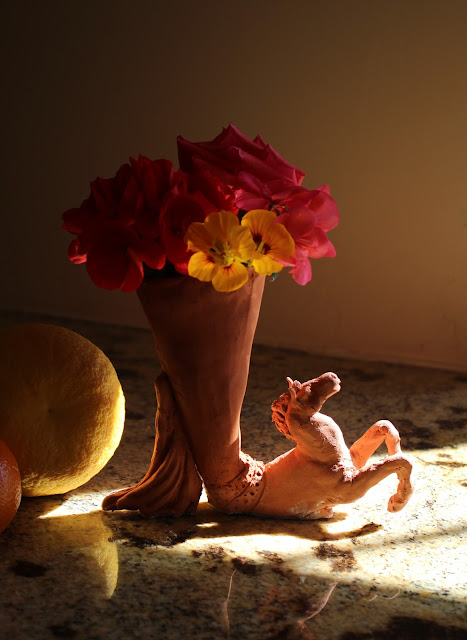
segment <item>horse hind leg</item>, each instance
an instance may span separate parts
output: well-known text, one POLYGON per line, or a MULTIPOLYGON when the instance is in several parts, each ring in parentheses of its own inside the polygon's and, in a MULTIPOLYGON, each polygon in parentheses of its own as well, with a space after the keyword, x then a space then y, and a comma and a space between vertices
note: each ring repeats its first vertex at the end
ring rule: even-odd
POLYGON ((388 502, 388 512, 398 512, 406 505, 413 493, 414 489, 411 473, 412 467, 411 463, 409 461, 410 467, 408 477, 400 473, 397 474, 399 480, 398 487, 395 494, 391 496, 388 502))
POLYGON ((352 502, 364 496, 368 490, 393 473, 397 474, 399 481, 396 493, 390 497, 388 504, 388 511, 393 512, 400 511, 407 503, 413 492, 413 486, 411 478, 412 466, 412 462, 404 455, 399 453, 387 457, 373 464, 367 466, 359 470, 357 474, 350 482, 350 484, 345 502, 352 502))
POLYGON ((401 453, 400 438, 398 431, 390 421, 386 420, 380 420, 374 424, 364 433, 362 437, 353 444, 350 448, 350 452, 354 466, 358 469, 364 466, 370 457, 384 441, 386 444, 389 456, 395 455, 401 453))

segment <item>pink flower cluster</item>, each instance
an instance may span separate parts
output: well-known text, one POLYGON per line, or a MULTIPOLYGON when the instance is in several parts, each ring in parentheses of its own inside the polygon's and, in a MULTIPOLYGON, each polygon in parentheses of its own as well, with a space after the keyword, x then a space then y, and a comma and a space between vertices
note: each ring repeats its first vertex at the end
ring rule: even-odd
POLYGON ((132 291, 140 287, 146 268, 160 270, 170 263, 181 275, 187 275, 188 262, 191 255, 185 242, 185 235, 191 222, 203 222, 210 213, 223 210, 240 215, 252 209, 270 209, 277 213, 277 221, 285 225, 295 242, 295 252, 287 263, 297 283, 304 284, 312 278, 309 258, 331 257, 335 255, 335 249, 325 234, 337 225, 339 217, 336 204, 325 187, 309 190, 301 186, 304 174, 285 160, 258 136, 252 141, 230 124, 213 141, 192 143, 182 137, 177 138, 180 170, 175 171, 171 163, 163 159, 153 160, 140 156, 121 166, 114 177, 107 179, 98 178, 91 183, 91 193, 79 208, 70 209, 63 214, 63 228, 76 236, 69 246, 69 259, 75 263, 86 263, 88 273, 94 283, 102 288, 132 291))

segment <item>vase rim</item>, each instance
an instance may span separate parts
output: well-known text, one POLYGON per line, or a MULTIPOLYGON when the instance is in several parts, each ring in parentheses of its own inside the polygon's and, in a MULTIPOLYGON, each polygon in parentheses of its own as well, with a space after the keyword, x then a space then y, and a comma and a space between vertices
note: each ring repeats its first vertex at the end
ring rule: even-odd
POLYGON ((148 286, 158 286, 166 288, 170 288, 172 286, 177 286, 196 287, 200 289, 212 288, 214 292, 223 295, 234 294, 243 289, 248 283, 258 279, 264 279, 265 277, 255 271, 253 267, 248 267, 248 281, 241 287, 235 291, 227 292, 220 292, 215 290, 211 282, 205 282, 191 276, 181 274, 166 276, 145 276, 142 283, 137 291, 148 286))

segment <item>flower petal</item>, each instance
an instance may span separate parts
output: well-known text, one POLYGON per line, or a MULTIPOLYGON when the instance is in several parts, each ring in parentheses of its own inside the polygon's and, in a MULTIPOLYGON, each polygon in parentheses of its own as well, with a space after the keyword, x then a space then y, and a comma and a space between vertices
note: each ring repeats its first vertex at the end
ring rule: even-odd
POLYGON ((87 257, 86 266, 87 271, 92 281, 98 286, 104 289, 111 290, 120 289, 126 278, 131 265, 132 260, 125 251, 113 251, 111 247, 103 247, 96 244, 89 252, 87 257))
POLYGON ((276 222, 270 227, 266 240, 267 244, 269 247, 269 253, 278 259, 287 259, 293 254, 295 247, 294 240, 285 227, 281 224, 276 222))
POLYGON ((75 238, 70 244, 68 250, 68 259, 75 264, 81 264, 86 262, 87 256, 87 252, 79 238, 75 238))
POLYGON ((205 252, 200 251, 192 255, 188 263, 188 274, 202 281, 208 282, 212 280, 218 267, 205 252))
POLYGON ((214 247, 215 243, 229 244, 230 235, 233 229, 235 229, 240 225, 237 216, 231 212, 227 211, 215 212, 210 214, 203 223, 195 222, 190 225, 184 239, 190 250, 208 252, 214 247))
POLYGON ((318 259, 324 257, 335 257, 335 250, 333 246, 327 238, 323 230, 317 227, 308 235, 308 242, 306 246, 307 255, 311 258, 318 259))
POLYGON ((261 257, 253 260, 253 266, 256 272, 261 275, 271 275, 274 273, 278 273, 283 269, 283 265, 275 260, 271 257, 266 255, 261 255, 261 257))
POLYGON ((328 250, 325 256, 325 257, 332 258, 336 256, 336 250, 333 244, 329 241, 328 242, 328 250))
POLYGON ((193 222, 202 222, 205 218, 205 214, 201 205, 193 196, 186 194, 170 197, 162 209, 161 214, 161 236, 163 245, 168 259, 172 264, 177 265, 185 271, 191 254, 188 248, 185 240, 185 236, 188 229, 193 222))
POLYGON ((221 211, 219 212, 211 213, 206 219, 204 223, 212 238, 217 239, 224 243, 228 243, 231 231, 231 230, 239 226, 239 221, 236 215, 229 211, 221 211))
POLYGON ((212 245, 212 237, 209 231, 206 227, 205 223, 199 222, 193 222, 188 229, 185 236, 185 241, 189 250, 194 251, 202 251, 209 252, 212 245))
POLYGON ((246 262, 251 259, 252 259, 256 251, 256 245, 253 239, 253 237, 249 228, 238 224, 237 226, 231 229, 229 239, 229 244, 236 255, 241 261, 246 262))
POLYGON ((296 258, 295 264, 289 273, 293 276, 294 281, 301 285, 307 284, 311 279, 312 275, 312 271, 310 261, 306 255, 300 253, 296 258))
POLYGON ((316 226, 316 215, 306 206, 302 205, 298 205, 285 212, 278 216, 277 222, 285 226, 294 239, 296 244, 301 247, 305 247, 309 245, 308 237, 313 231, 316 226))
POLYGON ((139 288, 144 278, 144 270, 142 262, 136 254, 134 254, 130 248, 128 252, 131 259, 129 259, 125 276, 120 288, 124 292, 132 292, 139 288))
POLYGON ((249 227, 256 242, 257 236, 263 239, 276 219, 276 214, 272 211, 261 209, 253 209, 244 215, 240 223, 249 227))
POLYGON ((248 271, 246 267, 238 261, 234 261, 229 267, 218 267, 212 281, 213 286, 217 291, 224 292, 232 292, 242 287, 248 280, 248 271))
POLYGON ((72 208, 63 213, 62 218, 63 221, 62 228, 67 231, 74 234, 80 234, 85 230, 87 226, 93 223, 97 217, 97 213, 90 204, 90 200, 89 198, 83 202, 79 208, 72 208))
POLYGON ((257 250, 276 259, 284 260, 290 257, 293 253, 295 246, 294 240, 285 227, 281 224, 277 222, 277 216, 273 211, 261 210, 251 210, 242 219, 241 224, 249 227, 257 247, 262 247, 257 250))
POLYGON ((142 261, 150 268, 158 271, 164 267, 166 260, 166 256, 159 240, 154 240, 143 238, 135 242, 135 250, 142 261))
POLYGON ((317 225, 326 232, 332 230, 338 225, 339 219, 339 214, 336 202, 334 200, 329 194, 329 189, 326 185, 311 192, 311 198, 308 205, 310 209, 316 213, 317 217, 317 225))
POLYGON ((140 285, 143 278, 143 272, 142 261, 135 247, 138 245, 138 238, 132 230, 116 221, 106 221, 95 227, 86 239, 89 244, 86 265, 88 273, 94 283, 99 287, 110 290, 120 289, 124 286, 126 291, 134 290, 140 285))

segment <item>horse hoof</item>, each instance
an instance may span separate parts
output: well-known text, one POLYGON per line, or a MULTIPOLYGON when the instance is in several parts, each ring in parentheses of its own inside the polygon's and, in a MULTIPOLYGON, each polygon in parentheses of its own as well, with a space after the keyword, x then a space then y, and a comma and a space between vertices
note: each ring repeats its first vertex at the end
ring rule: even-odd
POLYGON ((310 513, 306 516, 306 519, 312 520, 323 519, 330 519, 334 516, 334 512, 332 507, 326 507, 321 509, 314 511, 310 513))
POLYGON ((403 509, 407 502, 407 500, 402 501, 397 498, 398 497, 394 495, 389 499, 388 504, 387 510, 392 513, 398 512, 399 511, 403 509))

